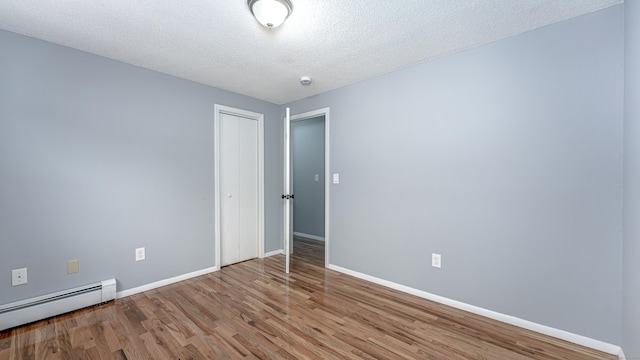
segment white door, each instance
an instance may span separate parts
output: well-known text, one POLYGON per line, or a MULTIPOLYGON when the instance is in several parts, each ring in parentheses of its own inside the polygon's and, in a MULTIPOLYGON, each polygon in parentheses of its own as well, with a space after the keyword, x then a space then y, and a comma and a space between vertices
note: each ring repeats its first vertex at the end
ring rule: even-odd
POLYGON ((258 197, 258 120, 222 113, 219 117, 219 125, 220 173, 219 177, 220 211, 220 228, 221 266, 227 265, 258 257, 259 226, 258 197))
POLYGON ((290 246, 292 242, 292 224, 293 224, 291 216, 292 215, 291 208, 292 197, 291 190, 291 181, 290 146, 291 142, 290 135, 290 109, 286 107, 286 113, 284 121, 284 167, 285 171, 284 178, 285 182, 284 187, 284 193, 283 198, 285 202, 284 207, 284 250, 286 259, 285 260, 285 273, 290 273, 290 246))

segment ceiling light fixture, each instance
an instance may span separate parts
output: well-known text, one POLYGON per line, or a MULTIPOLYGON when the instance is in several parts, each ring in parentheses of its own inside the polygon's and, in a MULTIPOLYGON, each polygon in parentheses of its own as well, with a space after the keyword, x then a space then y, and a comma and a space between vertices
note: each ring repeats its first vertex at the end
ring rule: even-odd
POLYGON ((261 24, 270 29, 277 27, 282 24, 285 20, 292 12, 293 8, 292 3, 288 0, 248 0, 248 4, 251 11, 254 16, 261 24))

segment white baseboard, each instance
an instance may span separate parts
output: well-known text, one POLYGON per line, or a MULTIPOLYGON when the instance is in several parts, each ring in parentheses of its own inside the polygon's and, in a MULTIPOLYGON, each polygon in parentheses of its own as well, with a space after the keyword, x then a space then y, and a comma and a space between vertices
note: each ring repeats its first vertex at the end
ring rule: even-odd
MULTIPOLYGON (((622 348, 619 348, 619 351, 617 355, 619 359, 620 360, 626 360, 626 358, 623 352, 622 348)), ((628 359, 631 360, 633 359, 628 359)))
POLYGON ((625 359, 622 350, 619 346, 611 344, 562 330, 557 329, 515 317, 461 302, 392 282, 338 266, 332 264, 328 264, 327 268, 339 272, 362 279, 384 286, 430 300, 492 319, 529 330, 587 347, 618 356, 621 360, 625 359))
POLYGON ((195 277, 211 273, 220 270, 217 266, 212 267, 193 272, 162 280, 151 283, 130 289, 124 290, 116 293, 116 299, 125 297, 164 286, 195 277))
POLYGON ((281 249, 273 251, 264 254, 264 258, 276 255, 284 254, 284 251, 281 249))
POLYGON ((323 241, 325 241, 325 238, 323 237, 313 235, 297 232, 293 232, 293 235, 314 240, 323 241))

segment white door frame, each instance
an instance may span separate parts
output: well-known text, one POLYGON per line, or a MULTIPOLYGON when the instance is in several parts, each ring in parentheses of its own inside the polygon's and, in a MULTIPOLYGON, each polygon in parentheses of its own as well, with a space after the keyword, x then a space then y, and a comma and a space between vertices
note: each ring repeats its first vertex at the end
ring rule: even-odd
MULTIPOLYGON (((325 119, 325 243, 325 267, 328 267, 330 263, 329 259, 330 233, 330 184, 331 186, 330 177, 330 107, 324 108, 292 116, 291 117, 291 123, 317 117, 324 115, 325 119)), ((293 227, 293 223, 291 222, 290 226, 293 227)))
POLYGON ((215 217, 214 223, 215 229, 215 251, 216 267, 219 271, 221 267, 221 233, 220 229, 221 221, 221 215, 220 210, 221 206, 220 185, 220 114, 226 114, 258 121, 258 137, 257 141, 258 157, 258 258, 264 258, 264 241, 265 237, 264 228, 265 221, 264 200, 264 115, 227 106, 215 104, 214 109, 215 116, 214 117, 214 175, 215 217))

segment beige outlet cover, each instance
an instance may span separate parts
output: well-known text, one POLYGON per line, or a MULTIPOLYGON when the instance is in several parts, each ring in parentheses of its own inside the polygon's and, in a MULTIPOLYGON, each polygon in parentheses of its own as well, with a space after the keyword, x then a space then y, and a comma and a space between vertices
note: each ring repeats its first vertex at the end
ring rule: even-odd
POLYGON ((77 260, 72 260, 67 262, 67 270, 68 274, 72 274, 80 272, 79 271, 79 261, 77 260))

